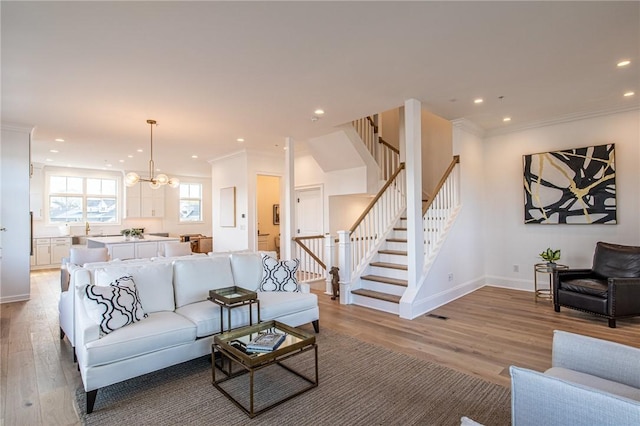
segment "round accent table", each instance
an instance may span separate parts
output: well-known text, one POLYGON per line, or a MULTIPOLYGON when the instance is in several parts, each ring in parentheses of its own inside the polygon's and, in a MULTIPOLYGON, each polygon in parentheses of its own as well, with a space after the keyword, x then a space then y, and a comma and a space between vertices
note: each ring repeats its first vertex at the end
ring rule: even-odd
POLYGON ((553 274, 555 270, 560 270, 569 269, 568 265, 556 264, 552 265, 548 263, 538 263, 534 265, 534 300, 537 302, 539 298, 547 300, 553 300, 553 274), (539 286, 538 279, 538 275, 547 275, 548 277, 549 286, 541 288, 539 286))

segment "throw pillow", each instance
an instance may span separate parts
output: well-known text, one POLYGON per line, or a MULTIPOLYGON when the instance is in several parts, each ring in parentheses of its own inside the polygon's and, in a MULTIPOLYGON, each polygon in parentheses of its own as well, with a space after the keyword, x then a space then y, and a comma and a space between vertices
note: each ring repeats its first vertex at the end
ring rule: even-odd
POLYGON ((108 286, 86 285, 84 289, 84 296, 85 306, 88 316, 100 326, 101 336, 109 333, 125 326, 140 321, 148 315, 143 311, 135 285, 131 276, 124 276, 115 280, 108 286))
POLYGON ((299 292, 299 286, 296 277, 296 273, 299 266, 299 259, 279 261, 262 253, 262 261, 263 269, 262 280, 259 289, 264 292, 273 291, 299 292))

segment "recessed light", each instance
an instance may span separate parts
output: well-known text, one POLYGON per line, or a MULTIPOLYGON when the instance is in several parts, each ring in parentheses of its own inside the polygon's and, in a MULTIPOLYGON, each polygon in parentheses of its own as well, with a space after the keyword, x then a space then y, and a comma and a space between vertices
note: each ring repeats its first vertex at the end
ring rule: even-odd
POLYGON ((48 158, 44 161, 51 162, 54 160, 48 158))
POLYGON ((635 95, 635 92, 632 91, 624 93, 624 95, 622 96, 626 97, 630 97, 635 95))
POLYGON ((624 60, 618 63, 617 64, 618 67, 624 67, 630 64, 631 63, 630 60, 624 60))
POLYGON ((128 155, 128 158, 133 158, 133 155, 128 155))
POLYGON ((199 157, 196 155, 192 155, 191 158, 196 159, 199 157))
POLYGON ((141 153, 144 151, 141 149, 137 149, 137 152, 141 153))
POLYGON ((61 138, 56 138, 55 141, 58 142, 64 142, 65 140, 61 138))
POLYGON ((314 114, 319 115, 324 115, 325 113, 326 112, 322 109, 316 109, 314 112, 314 114))
POLYGON ((106 167, 112 167, 112 164, 106 164, 106 167))
POLYGON ((483 99, 482 98, 478 98, 474 100, 475 105, 476 104, 479 104, 483 103, 483 99))
POLYGON ((243 138, 237 138, 236 141, 240 143, 244 142, 246 140, 243 138))
POLYGON ((119 160, 120 163, 124 163, 126 161, 122 159, 119 160))
POLYGON ((53 153, 58 153, 59 151, 55 149, 51 149, 50 152, 53 153))
POLYGON ((509 122, 511 121, 511 117, 504 117, 503 120, 503 122, 509 122))

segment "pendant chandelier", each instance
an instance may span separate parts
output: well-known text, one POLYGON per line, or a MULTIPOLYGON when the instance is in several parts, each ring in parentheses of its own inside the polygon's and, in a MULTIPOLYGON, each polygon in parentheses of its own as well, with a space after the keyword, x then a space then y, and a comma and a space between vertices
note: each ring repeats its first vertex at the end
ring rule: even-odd
POLYGON ((125 184, 129 187, 133 186, 139 182, 148 182, 150 187, 154 189, 157 189, 164 185, 168 185, 173 188, 177 188, 179 185, 179 180, 175 178, 170 178, 165 174, 159 174, 154 177, 154 167, 155 169, 153 158, 153 126, 157 124, 155 120, 148 119, 147 122, 150 126, 151 129, 150 144, 149 178, 141 178, 136 172, 130 172, 125 175, 125 184))

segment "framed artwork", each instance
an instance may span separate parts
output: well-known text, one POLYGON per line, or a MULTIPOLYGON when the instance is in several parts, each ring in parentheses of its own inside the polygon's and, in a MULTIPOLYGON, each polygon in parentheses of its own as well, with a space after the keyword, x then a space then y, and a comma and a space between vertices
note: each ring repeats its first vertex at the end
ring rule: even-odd
POLYGON ((279 204, 274 204, 273 207, 273 224, 275 225, 279 225, 280 223, 280 215, 279 204))
POLYGON ((235 187, 229 187, 227 188, 220 188, 220 227, 236 227, 235 218, 235 187))
POLYGON ((615 169, 615 144, 602 145, 527 155, 523 155, 524 179, 524 224, 617 224, 615 169))

